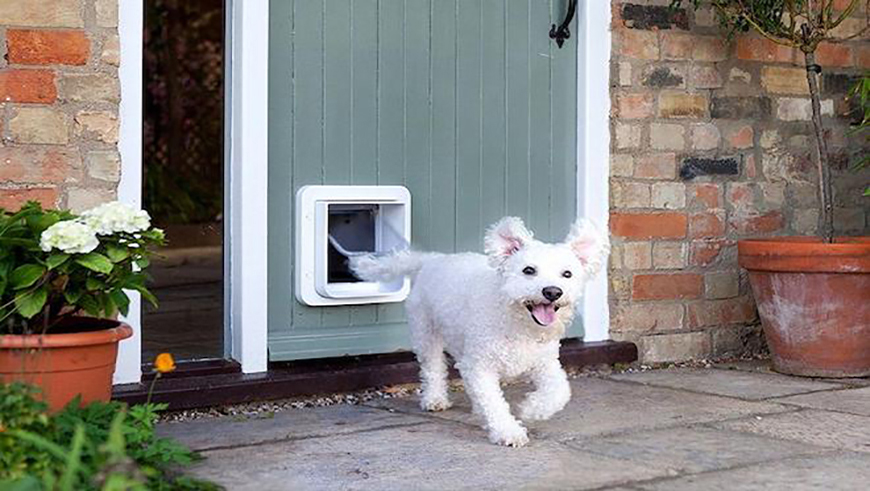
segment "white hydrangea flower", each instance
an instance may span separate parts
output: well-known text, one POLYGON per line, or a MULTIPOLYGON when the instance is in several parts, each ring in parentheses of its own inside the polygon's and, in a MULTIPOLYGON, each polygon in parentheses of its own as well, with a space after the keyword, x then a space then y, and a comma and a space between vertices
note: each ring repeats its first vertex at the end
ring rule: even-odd
POLYGON ((48 252, 54 249, 58 249, 68 254, 89 253, 99 246, 99 241, 96 236, 95 230, 86 224, 73 220, 57 222, 42 233, 40 239, 40 245, 43 251, 48 252))
POLYGON ((105 203, 85 212, 81 216, 81 220, 96 230, 97 235, 109 235, 120 232, 133 233, 147 230, 150 226, 150 216, 145 210, 138 210, 126 204, 115 201, 116 202, 105 203))

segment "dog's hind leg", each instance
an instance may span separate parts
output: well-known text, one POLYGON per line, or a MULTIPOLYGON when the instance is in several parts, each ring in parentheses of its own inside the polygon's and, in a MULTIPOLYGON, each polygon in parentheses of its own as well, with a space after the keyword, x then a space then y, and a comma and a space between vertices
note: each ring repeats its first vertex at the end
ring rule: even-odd
POLYGON ((434 330, 428 318, 422 315, 410 315, 409 319, 413 349, 420 365, 420 375, 422 387, 421 408, 427 411, 441 411, 451 408, 448 393, 448 373, 443 341, 439 333, 434 330))
POLYGON ((529 394, 519 406, 519 412, 520 418, 526 421, 545 420, 549 418, 564 407, 570 399, 571 393, 566 373, 557 360, 551 360, 532 371, 531 378, 535 386, 535 390, 529 394))

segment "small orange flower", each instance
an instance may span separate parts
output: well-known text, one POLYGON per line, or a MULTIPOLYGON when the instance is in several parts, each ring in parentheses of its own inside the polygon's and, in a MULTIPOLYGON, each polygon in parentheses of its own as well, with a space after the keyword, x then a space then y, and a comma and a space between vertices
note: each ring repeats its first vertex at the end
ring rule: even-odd
POLYGON ((154 361, 154 367, 157 372, 162 373, 166 373, 174 371, 176 368, 175 361, 170 353, 161 353, 157 355, 154 361))

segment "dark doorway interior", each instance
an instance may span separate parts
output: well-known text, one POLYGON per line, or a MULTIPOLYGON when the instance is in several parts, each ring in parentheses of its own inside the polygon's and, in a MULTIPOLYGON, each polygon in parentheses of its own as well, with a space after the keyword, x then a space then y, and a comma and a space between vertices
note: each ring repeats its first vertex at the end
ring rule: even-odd
POLYGON ((169 244, 149 270, 152 276, 152 290, 160 302, 159 309, 146 304, 143 309, 142 336, 143 361, 148 364, 158 352, 169 352, 181 360, 224 357, 224 273, 223 269, 224 163, 225 0, 147 0, 145 4, 144 61, 144 96, 143 203, 156 225, 166 230, 169 244))

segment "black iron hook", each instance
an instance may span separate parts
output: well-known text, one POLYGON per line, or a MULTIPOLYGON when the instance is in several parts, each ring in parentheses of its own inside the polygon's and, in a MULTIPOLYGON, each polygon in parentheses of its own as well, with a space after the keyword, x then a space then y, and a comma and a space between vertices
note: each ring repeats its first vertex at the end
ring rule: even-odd
POLYGON ((566 39, 569 39, 571 34, 568 26, 574 17, 576 8, 576 0, 568 0, 568 7, 565 19, 558 27, 553 23, 549 32, 549 37, 556 40, 557 46, 561 49, 566 39))

